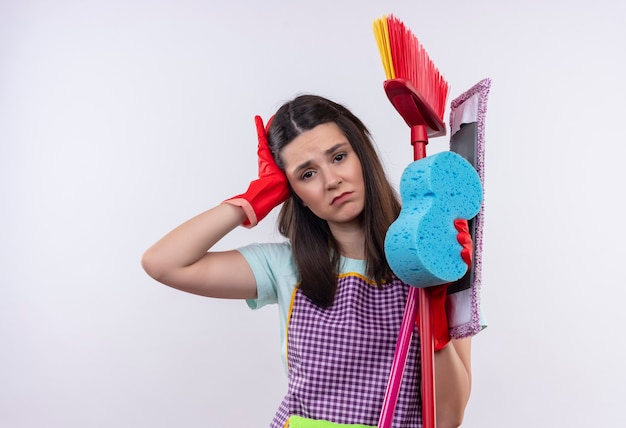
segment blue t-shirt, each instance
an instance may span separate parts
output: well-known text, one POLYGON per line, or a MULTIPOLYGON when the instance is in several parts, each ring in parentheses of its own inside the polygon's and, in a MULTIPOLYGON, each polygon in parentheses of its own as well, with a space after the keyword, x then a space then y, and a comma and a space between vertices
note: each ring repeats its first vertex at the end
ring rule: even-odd
MULTIPOLYGON (((287 350, 286 335, 287 322, 293 293, 300 280, 293 255, 291 246, 289 242, 275 243, 252 244, 238 249, 250 266, 256 279, 257 293, 257 298, 245 301, 251 309, 258 309, 269 304, 278 304, 281 341, 281 349, 284 367, 286 368, 286 354, 287 350)), ((365 276, 366 261, 341 257, 340 274, 351 272, 365 276)))

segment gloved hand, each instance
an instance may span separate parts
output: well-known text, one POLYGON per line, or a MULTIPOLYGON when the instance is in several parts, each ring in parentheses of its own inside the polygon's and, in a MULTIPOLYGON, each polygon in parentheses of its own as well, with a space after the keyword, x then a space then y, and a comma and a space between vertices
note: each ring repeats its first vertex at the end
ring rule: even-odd
POLYGON ((258 178, 250 183, 246 192, 240 195, 235 196, 224 201, 226 203, 241 207, 244 211, 247 218, 241 225, 250 228, 254 226, 266 216, 275 207, 286 200, 289 195, 289 191, 287 179, 285 175, 276 164, 273 158, 267 139, 267 131, 271 122, 272 118, 268 121, 267 128, 263 125, 262 117, 255 115, 255 122, 257 130, 258 140, 258 178))
MULTIPOLYGON (((440 285, 430 288, 431 296, 431 302, 432 322, 434 345, 434 351, 438 351, 444 348, 450 342, 449 327, 446 309, 446 302, 447 290, 450 283, 440 285)), ((461 256, 463 260, 467 265, 469 270, 472 263, 473 253, 473 246, 467 220, 461 219, 454 220, 454 225, 458 232, 457 237, 457 241, 462 245, 461 256)))

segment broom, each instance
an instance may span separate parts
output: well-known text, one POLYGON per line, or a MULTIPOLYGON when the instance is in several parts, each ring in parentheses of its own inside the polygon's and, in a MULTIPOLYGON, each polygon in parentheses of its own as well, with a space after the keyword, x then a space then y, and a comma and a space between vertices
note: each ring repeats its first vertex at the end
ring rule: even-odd
MULTIPOLYGON (((414 161, 426 157, 426 147, 429 138, 446 135, 446 129, 443 120, 449 87, 414 34, 395 16, 389 15, 373 21, 374 31, 387 79, 384 83, 384 88, 388 98, 410 128, 410 135, 414 153, 414 161)), ((431 289, 427 288, 410 287, 396 348, 384 402, 378 425, 379 428, 390 428, 393 416, 419 305, 419 332, 421 340, 422 393, 422 421, 425 428, 435 428, 434 367, 434 345, 431 306, 431 289)))

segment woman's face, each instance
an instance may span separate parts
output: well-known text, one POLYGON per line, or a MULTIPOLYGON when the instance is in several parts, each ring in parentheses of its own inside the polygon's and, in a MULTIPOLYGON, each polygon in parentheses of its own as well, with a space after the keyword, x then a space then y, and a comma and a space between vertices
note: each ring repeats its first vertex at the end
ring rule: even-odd
POLYGON ((364 208, 365 190, 361 163, 344 133, 333 121, 318 126, 301 134, 281 150, 280 155, 284 163, 286 175, 293 190, 314 214, 328 222, 329 226, 353 223, 360 223, 359 218, 364 208))

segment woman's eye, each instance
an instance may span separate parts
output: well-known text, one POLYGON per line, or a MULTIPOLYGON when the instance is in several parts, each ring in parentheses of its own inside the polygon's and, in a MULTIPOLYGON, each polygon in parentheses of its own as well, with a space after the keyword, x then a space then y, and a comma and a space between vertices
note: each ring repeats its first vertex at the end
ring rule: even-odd
POLYGON ((346 157, 346 154, 344 153, 339 153, 341 154, 337 154, 334 159, 335 162, 338 162, 342 160, 346 157))
POLYGON ((302 174, 301 179, 304 180, 310 179, 314 174, 314 172, 312 171, 306 171, 306 172, 302 174))

